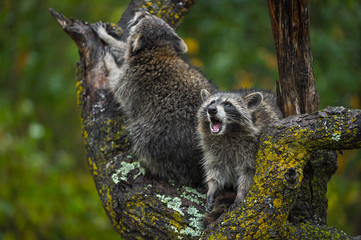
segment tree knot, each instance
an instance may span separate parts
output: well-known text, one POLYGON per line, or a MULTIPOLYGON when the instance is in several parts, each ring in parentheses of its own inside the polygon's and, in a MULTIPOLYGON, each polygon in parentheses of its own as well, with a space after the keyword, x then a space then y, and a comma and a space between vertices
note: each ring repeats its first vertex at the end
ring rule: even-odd
POLYGON ((285 172, 284 177, 285 179, 287 184, 292 187, 297 187, 294 185, 296 185, 299 179, 297 178, 299 178, 299 174, 297 172, 295 168, 291 167, 292 168, 287 169, 286 174, 285 172))

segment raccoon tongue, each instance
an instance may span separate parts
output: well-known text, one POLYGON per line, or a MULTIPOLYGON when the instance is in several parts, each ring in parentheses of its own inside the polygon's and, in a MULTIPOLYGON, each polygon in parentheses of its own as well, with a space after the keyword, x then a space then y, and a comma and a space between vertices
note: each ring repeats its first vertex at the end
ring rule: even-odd
POLYGON ((219 132, 221 126, 221 122, 217 121, 218 122, 213 122, 211 128, 212 128, 212 132, 216 133, 219 132))

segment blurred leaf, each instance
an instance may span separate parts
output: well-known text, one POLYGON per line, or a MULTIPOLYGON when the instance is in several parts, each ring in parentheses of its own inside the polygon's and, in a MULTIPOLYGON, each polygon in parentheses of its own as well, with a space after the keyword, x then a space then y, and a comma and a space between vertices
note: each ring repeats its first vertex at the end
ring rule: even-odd
POLYGON ((197 54, 199 51, 199 44, 197 40, 193 38, 189 37, 185 37, 187 38, 184 38, 184 40, 187 46, 188 50, 187 54, 191 55, 193 54, 197 54))

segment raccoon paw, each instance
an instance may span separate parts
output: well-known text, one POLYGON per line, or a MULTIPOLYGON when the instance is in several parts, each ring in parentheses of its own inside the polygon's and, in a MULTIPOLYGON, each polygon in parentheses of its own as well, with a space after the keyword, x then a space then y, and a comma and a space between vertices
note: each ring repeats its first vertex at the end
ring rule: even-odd
POLYGON ((211 212, 214 206, 214 204, 215 200, 213 195, 209 195, 211 196, 207 196, 206 205, 206 210, 207 212, 211 212))
POLYGON ((229 207, 228 210, 228 211, 232 211, 233 210, 237 207, 239 203, 237 202, 232 203, 229 207))
POLYGON ((95 31, 100 38, 101 38, 106 35, 108 35, 108 33, 106 31, 106 24, 100 21, 94 24, 91 24, 91 29, 92 27, 93 31, 95 31))

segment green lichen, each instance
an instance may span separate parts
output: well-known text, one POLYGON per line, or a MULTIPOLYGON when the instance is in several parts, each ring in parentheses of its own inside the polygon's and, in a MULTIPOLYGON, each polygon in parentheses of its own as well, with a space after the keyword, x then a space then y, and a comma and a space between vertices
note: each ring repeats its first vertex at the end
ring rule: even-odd
POLYGON ((199 210, 192 206, 190 206, 187 211, 188 214, 192 216, 192 217, 189 218, 190 224, 189 222, 189 226, 184 229, 181 230, 180 233, 192 236, 193 237, 197 237, 201 235, 203 231, 202 220, 204 216, 203 215, 203 214, 198 211, 199 210))
POLYGON ((198 192, 196 189, 189 187, 183 187, 180 189, 178 189, 178 191, 182 191, 180 195, 181 198, 184 198, 193 202, 199 205, 203 205, 204 207, 205 198, 206 200, 206 195, 198 192))
POLYGON ((181 215, 184 216, 183 210, 181 208, 182 203, 180 198, 176 197, 171 197, 159 194, 155 195, 161 200, 161 202, 166 204, 168 208, 172 209, 177 212, 181 215))
POLYGON ((116 171, 112 176, 113 181, 116 185, 117 184, 122 180, 123 181, 127 181, 127 176, 131 170, 139 169, 139 171, 133 178, 135 179, 141 175, 144 175, 145 173, 145 169, 141 167, 139 162, 135 162, 129 163, 123 161, 123 162, 119 163, 121 164, 121 167, 118 169, 116 171))
MULTIPOLYGON (((178 229, 176 229, 178 228, 172 225, 170 227, 174 232, 179 233, 178 229)), ((180 239, 182 239, 182 237, 180 236, 177 237, 180 239)))
POLYGON ((341 137, 341 133, 338 132, 340 131, 335 131, 337 132, 333 133, 332 138, 333 141, 339 141, 341 137))
POLYGON ((182 225, 171 223, 170 227, 175 233, 179 233, 178 238, 180 239, 184 238, 180 235, 185 235, 193 237, 199 237, 203 231, 202 220, 204 216, 198 209, 193 206, 186 207, 182 205, 181 199, 177 197, 173 197, 157 194, 156 197, 163 203, 167 205, 167 208, 170 208, 181 216, 185 216, 185 214, 189 215, 187 218, 189 222, 186 224, 182 225))

